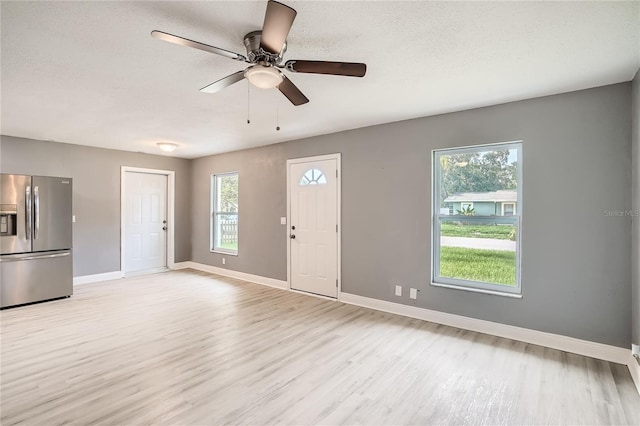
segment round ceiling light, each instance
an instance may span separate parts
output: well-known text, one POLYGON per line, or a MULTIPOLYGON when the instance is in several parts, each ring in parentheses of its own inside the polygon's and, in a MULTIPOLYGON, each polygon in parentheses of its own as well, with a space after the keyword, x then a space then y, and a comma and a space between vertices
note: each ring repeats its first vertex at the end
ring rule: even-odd
POLYGON ((246 70, 245 77, 255 86, 259 88, 267 89, 276 87, 283 81, 283 77, 279 70, 274 68, 260 65, 256 65, 246 70))
POLYGON ((177 144, 173 143, 163 142, 159 142, 161 143, 157 143, 157 145, 159 148, 161 150, 165 152, 171 152, 175 150, 178 146, 177 144))

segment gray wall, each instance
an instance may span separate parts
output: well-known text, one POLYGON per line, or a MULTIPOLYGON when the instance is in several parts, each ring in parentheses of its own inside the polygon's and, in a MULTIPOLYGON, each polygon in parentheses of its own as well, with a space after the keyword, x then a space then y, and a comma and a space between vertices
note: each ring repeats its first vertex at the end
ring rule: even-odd
POLYGON ((193 197, 191 238, 193 261, 286 281, 286 231, 279 218, 286 215, 286 159, 342 152, 342 279, 344 292, 529 328, 629 348, 631 337, 631 256, 631 217, 607 216, 604 211, 631 209, 631 83, 626 83, 479 109, 376 126, 194 160, 192 164, 193 197), (432 149, 515 140, 524 140, 523 159, 522 299, 513 299, 430 286, 430 198, 431 178, 430 153, 432 149), (209 252, 209 183, 212 172, 240 171, 239 256, 226 256, 226 267, 221 264, 222 255, 209 252), (393 284, 420 288, 418 302, 393 296, 393 284))
POLYGON ((190 260, 191 177, 189 160, 90 147, 0 136, 0 172, 8 173, 73 177, 73 209, 76 219, 73 230, 74 276, 92 275, 120 270, 120 166, 127 166, 171 170, 175 171, 176 192, 175 207, 175 262, 190 260))
MULTIPOLYGON (((632 82, 632 153, 633 170, 632 187, 632 211, 636 214, 640 214, 640 69, 632 82)), ((640 216, 635 216, 631 218, 633 223, 632 236, 632 322, 632 343, 640 346, 640 216)))
POLYGON ((286 159, 338 152, 342 152, 343 291, 350 293, 620 346, 629 348, 633 323, 636 342, 640 331, 637 313, 631 320, 631 279, 633 262, 635 307, 639 306, 638 222, 633 230, 634 250, 631 258, 631 216, 605 215, 606 211, 639 210, 638 171, 634 169, 634 205, 631 200, 632 140, 634 161, 640 165, 638 96, 638 75, 633 82, 473 110, 382 125, 188 161, 166 157, 1 136, 0 167, 1 172, 69 176, 74 178, 74 276, 80 276, 120 270, 120 165, 176 170, 176 200, 175 261, 189 260, 278 279, 286 280, 286 229, 278 219, 286 214, 286 159), (430 153, 432 149, 513 140, 524 140, 523 189, 522 273, 523 299, 519 300, 428 286, 430 271, 430 153), (238 257, 226 256, 227 265, 221 265, 222 255, 209 252, 209 185, 212 172, 240 171, 240 237, 238 257), (420 288, 418 302, 393 296, 394 284, 420 288))

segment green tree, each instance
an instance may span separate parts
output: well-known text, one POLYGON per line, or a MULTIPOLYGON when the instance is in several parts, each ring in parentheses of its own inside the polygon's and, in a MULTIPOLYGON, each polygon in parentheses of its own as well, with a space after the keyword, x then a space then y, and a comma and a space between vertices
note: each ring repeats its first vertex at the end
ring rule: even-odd
POLYGON ((517 189, 517 162, 509 162, 509 150, 497 150, 493 151, 453 154, 440 157, 441 173, 441 186, 442 201, 453 194, 467 192, 491 192, 499 190, 517 189))
POLYGON ((238 211, 238 175, 230 175, 221 177, 220 182, 220 206, 222 211, 229 212, 234 212, 238 211))

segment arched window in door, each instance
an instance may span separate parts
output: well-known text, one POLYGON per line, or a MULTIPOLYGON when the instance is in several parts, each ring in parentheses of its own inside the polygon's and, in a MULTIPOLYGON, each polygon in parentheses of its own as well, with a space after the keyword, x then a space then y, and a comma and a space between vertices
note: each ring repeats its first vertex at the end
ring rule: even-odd
POLYGON ((313 168, 306 171, 301 179, 299 183, 302 186, 309 185, 322 184, 326 184, 327 180, 323 172, 316 168, 313 168))

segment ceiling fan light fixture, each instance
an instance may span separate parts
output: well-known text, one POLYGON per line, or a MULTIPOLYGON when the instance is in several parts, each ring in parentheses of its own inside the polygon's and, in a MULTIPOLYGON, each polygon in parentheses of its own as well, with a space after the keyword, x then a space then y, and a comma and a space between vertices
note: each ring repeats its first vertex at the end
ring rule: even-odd
POLYGON ((274 68, 261 65, 256 65, 246 70, 245 77, 256 87, 264 89, 268 89, 276 87, 283 81, 283 77, 279 70, 274 68))
POLYGON ((157 143, 157 145, 159 148, 161 150, 165 152, 171 152, 175 150, 178 146, 177 144, 173 143, 163 142, 159 142, 161 143, 157 143))

